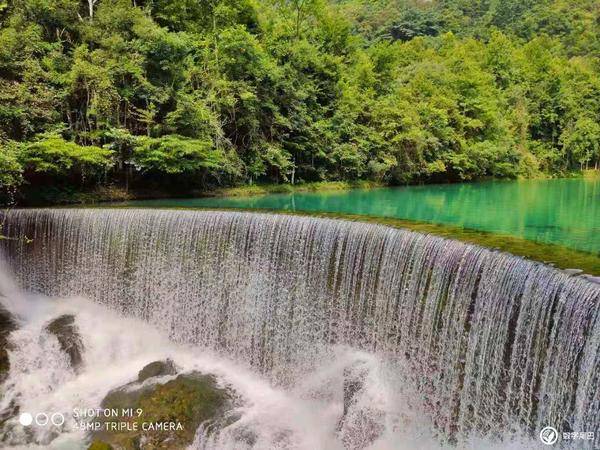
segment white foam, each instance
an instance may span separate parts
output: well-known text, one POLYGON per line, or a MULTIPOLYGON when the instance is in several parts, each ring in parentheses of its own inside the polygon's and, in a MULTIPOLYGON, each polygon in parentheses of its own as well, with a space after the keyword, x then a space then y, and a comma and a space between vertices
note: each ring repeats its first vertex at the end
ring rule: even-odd
MULTIPOLYGON (((368 448, 376 450, 407 449, 438 449, 443 447, 418 403, 401 375, 403 369, 379 356, 347 347, 334 347, 319 368, 285 387, 274 386, 270 380, 241 365, 203 349, 174 344, 164 335, 139 320, 127 319, 83 298, 46 299, 19 294, 21 302, 45 302, 45 306, 36 308, 11 335, 10 370, 0 405, 4 409, 13 401, 18 404, 21 412, 53 414, 58 411, 66 416, 63 427, 31 425, 23 428, 17 414, 6 423, 3 430, 4 444, 17 448, 84 448, 87 435, 75 428, 74 410, 99 407, 102 399, 110 390, 136 379, 139 370, 149 362, 171 358, 181 371, 198 370, 215 375, 221 385, 230 387, 241 397, 232 414, 239 419, 218 434, 207 435, 205 427, 200 427, 191 449, 240 449, 245 447, 256 449, 321 449, 368 448), (343 427, 339 427, 343 408, 343 386, 346 369, 358 363, 366 372, 363 388, 355 399, 347 417, 363 418, 374 412, 371 418, 384 428, 379 437, 367 445, 361 445, 360 423, 349 418, 343 427), (50 320, 65 314, 73 314, 82 338, 84 348, 82 369, 76 373, 70 366, 55 337, 43 330, 50 320), (239 437, 252 435, 252 447, 239 437)), ((493 444, 480 442, 471 448, 493 448, 493 444)))

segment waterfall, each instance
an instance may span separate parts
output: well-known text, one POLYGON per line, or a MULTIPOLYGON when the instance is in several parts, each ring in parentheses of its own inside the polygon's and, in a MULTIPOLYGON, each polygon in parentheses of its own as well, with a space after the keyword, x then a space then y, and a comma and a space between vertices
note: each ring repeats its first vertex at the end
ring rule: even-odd
POLYGON ((268 375, 276 385, 287 385, 324 359, 335 345, 345 345, 402 361, 408 366, 411 379, 436 428, 448 436, 468 435, 501 436, 510 433, 531 434, 550 424, 562 431, 596 431, 595 445, 600 445, 600 286, 545 265, 473 245, 379 225, 284 215, 230 212, 94 209, 13 210, 5 214, 4 233, 13 239, 0 241, 6 258, 21 285, 31 291, 54 296, 82 295, 123 315, 144 320, 168 334, 173 341, 207 347, 268 375))

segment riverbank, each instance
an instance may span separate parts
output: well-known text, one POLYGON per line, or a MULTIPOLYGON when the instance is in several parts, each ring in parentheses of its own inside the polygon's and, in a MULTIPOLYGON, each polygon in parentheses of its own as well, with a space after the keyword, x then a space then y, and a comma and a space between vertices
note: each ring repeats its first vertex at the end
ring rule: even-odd
POLYGON ((294 185, 288 184, 261 184, 233 187, 217 189, 206 192, 204 196, 217 197, 240 197, 273 194, 307 192, 322 192, 341 191, 355 189, 369 189, 389 186, 388 184, 380 182, 362 180, 353 182, 343 181, 319 182, 304 183, 294 185))
MULTIPOLYGON (((70 187, 57 187, 49 186, 42 188, 29 187, 22 192, 21 198, 9 200, 10 206, 22 206, 27 207, 38 206, 72 205, 88 205, 100 203, 140 200, 155 200, 175 198, 187 199, 216 197, 221 198, 230 197, 234 198, 245 197, 251 197, 274 194, 284 194, 314 192, 336 192, 357 189, 370 189, 397 186, 385 182, 365 180, 355 181, 324 181, 293 184, 283 183, 277 184, 271 183, 209 188, 205 190, 197 190, 184 191, 171 189, 167 186, 158 186, 126 189, 122 186, 114 185, 100 185, 91 190, 80 190, 70 187)), ((564 173, 563 178, 600 179, 600 170, 589 169, 584 171, 564 173)), ((409 184, 405 186, 416 186, 434 184, 466 184, 448 182, 446 183, 421 183, 409 184)), ((478 180, 474 180, 469 183, 487 181, 510 181, 506 179, 499 179, 485 178, 478 180)), ((551 176, 540 176, 532 179, 551 179, 551 176)))
POLYGON ((90 191, 79 191, 74 189, 50 187, 46 189, 26 191, 24 198, 16 204, 28 207, 66 205, 90 205, 94 204, 136 200, 142 200, 180 198, 231 197, 246 197, 273 194, 286 194, 305 192, 330 192, 357 189, 368 189, 390 186, 386 183, 364 180, 357 181, 327 181, 295 184, 258 184, 208 189, 203 191, 196 190, 187 192, 175 191, 153 188, 127 190, 119 186, 100 186, 90 191))

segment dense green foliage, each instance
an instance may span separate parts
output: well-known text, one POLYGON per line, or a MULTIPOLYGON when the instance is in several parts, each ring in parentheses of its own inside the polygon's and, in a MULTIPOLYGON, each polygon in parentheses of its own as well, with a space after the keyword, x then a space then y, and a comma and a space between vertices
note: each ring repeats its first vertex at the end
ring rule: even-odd
POLYGON ((599 165, 600 155, 600 12, 597 0, 265 0, 0 0, 0 183, 5 189, 66 185, 88 188, 98 184, 188 189, 263 181, 284 182, 367 179, 393 183, 435 180, 467 180, 486 176, 507 177, 558 174, 599 165))

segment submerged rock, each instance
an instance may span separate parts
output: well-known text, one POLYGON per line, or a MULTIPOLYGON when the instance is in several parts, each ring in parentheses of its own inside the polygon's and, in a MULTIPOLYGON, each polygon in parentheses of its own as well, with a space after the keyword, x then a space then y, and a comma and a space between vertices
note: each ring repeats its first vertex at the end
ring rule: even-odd
POLYGON ((164 383, 140 384, 150 378, 172 374, 176 368, 171 360, 150 363, 141 370, 137 381, 111 391, 102 402, 101 407, 119 412, 120 417, 111 417, 104 419, 100 430, 93 433, 92 438, 115 448, 131 450, 136 449, 154 449, 165 448, 177 450, 185 448, 193 442, 196 431, 201 424, 206 423, 216 424, 212 428, 218 431, 218 425, 225 422, 226 413, 231 407, 231 394, 225 389, 218 387, 215 377, 195 371, 181 374, 164 383), (132 411, 131 415, 122 415, 123 411, 132 411))
POLYGON ((338 429, 342 428, 345 420, 351 408, 356 402, 356 396, 360 393, 364 386, 365 379, 368 374, 368 369, 363 361, 358 361, 353 364, 345 368, 343 372, 344 381, 343 382, 343 411, 342 416, 338 425, 338 429))
POLYGON ((81 366, 82 362, 83 343, 79 332, 73 315, 63 315, 51 321, 46 327, 46 331, 56 337, 62 350, 69 356, 70 364, 76 371, 81 366))

